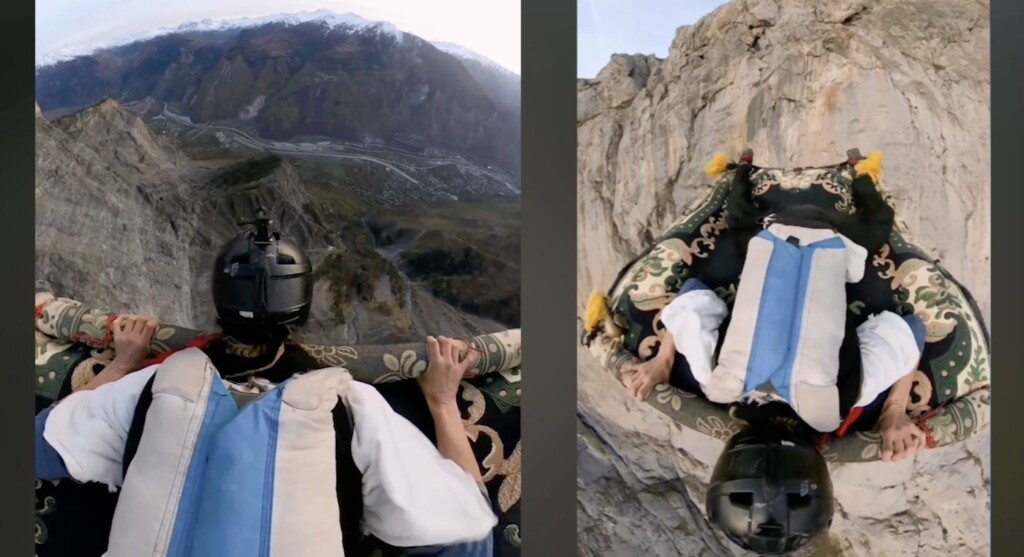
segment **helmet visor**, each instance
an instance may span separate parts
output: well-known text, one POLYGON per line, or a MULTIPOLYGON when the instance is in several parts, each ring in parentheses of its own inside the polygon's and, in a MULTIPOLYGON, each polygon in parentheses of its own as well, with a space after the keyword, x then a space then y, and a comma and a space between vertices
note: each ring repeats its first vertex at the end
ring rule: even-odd
POLYGON ((283 312, 297 309, 310 302, 311 294, 311 280, 302 275, 287 277, 273 277, 267 283, 269 312, 283 312))
POLYGON ((232 276, 230 282, 226 282, 218 294, 218 299, 223 306, 236 312, 242 317, 251 318, 266 311, 271 313, 293 310, 309 303, 311 298, 311 282, 308 276, 310 269, 308 265, 289 265, 284 267, 294 267, 295 274, 267 277, 267 271, 259 266, 243 264, 233 264, 228 271, 232 276))
POLYGON ((712 482, 720 482, 756 478, 768 478, 774 481, 787 480, 817 479, 824 473, 827 479, 827 470, 822 458, 812 446, 784 444, 751 445, 729 448, 723 453, 715 467, 712 482))

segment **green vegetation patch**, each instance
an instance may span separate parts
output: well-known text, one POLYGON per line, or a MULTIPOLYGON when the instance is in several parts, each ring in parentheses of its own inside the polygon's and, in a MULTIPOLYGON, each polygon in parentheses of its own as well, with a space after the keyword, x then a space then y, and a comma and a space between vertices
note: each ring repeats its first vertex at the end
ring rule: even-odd
POLYGON ((263 179, 270 175, 279 168, 282 162, 281 158, 277 156, 270 156, 260 158, 247 160, 237 164, 233 165, 219 174, 214 180, 215 184, 223 186, 233 186, 246 184, 263 179))
POLYGON ((520 324, 520 211, 518 203, 496 200, 490 201, 451 203, 429 206, 406 207, 401 214, 390 215, 379 223, 382 229, 397 233, 408 228, 417 228, 423 232, 402 255, 403 266, 409 276, 428 285, 435 296, 469 313, 496 320, 512 327, 520 324))
POLYGON ((387 277, 396 296, 398 307, 404 309, 404 298, 401 294, 405 286, 403 278, 393 266, 375 251, 373 237, 365 227, 357 222, 343 227, 342 237, 347 249, 334 252, 327 256, 317 267, 314 272, 315 279, 328 279, 334 299, 332 306, 336 316, 344 322, 348 315, 348 309, 354 301, 375 302, 374 295, 375 286, 381 277, 387 277))

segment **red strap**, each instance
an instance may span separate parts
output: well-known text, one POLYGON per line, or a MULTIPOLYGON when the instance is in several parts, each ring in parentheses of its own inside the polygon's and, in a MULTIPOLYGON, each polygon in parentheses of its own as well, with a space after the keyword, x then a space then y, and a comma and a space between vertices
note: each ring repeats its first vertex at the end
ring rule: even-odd
POLYGON ((924 415, 919 419, 917 424, 920 429, 922 429, 925 434, 925 438, 927 449, 935 448, 936 442, 932 433, 932 432, 928 426, 928 422, 933 418, 937 416, 946 404, 945 401, 933 410, 924 415))
POLYGON ((860 417, 863 411, 863 407, 853 407, 842 422, 839 428, 836 430, 835 435, 840 438, 845 436, 850 428, 860 417))
POLYGON ((818 436, 815 442, 817 448, 820 452, 824 450, 828 443, 829 439, 829 433, 823 433, 818 436))
MULTIPOLYGON (((917 426, 924 431, 926 437, 925 441, 928 448, 934 448, 936 443, 928 424, 931 419, 937 416, 945 405, 945 402, 933 410, 921 417, 918 421, 917 426)), ((849 429, 858 419, 862 415, 863 407, 854 407, 848 414, 834 434, 837 437, 843 437, 848 433, 849 429)), ((823 434, 818 440, 819 448, 825 445, 828 439, 828 434, 823 434)))
POLYGON ((220 339, 223 335, 217 334, 199 336, 187 342, 181 350, 165 352, 151 359, 144 362, 144 367, 162 363, 172 355, 178 351, 193 348, 205 349, 215 341, 220 339))
POLYGON ((114 326, 114 322, 119 316, 115 314, 108 314, 103 342, 104 346, 108 347, 112 345, 113 340, 114 326))

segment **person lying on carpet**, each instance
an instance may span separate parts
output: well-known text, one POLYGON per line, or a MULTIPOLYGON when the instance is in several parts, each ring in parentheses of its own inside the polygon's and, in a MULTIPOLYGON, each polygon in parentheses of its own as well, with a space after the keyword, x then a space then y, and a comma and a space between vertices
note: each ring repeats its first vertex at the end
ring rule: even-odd
MULTIPOLYGON (((845 425, 847 430, 854 423, 874 424, 882 436, 882 459, 886 461, 907 459, 923 446, 925 435, 910 419, 906 412, 915 371, 923 348, 925 332, 923 322, 915 316, 901 317, 890 311, 871 318, 859 327, 846 324, 838 357, 836 375, 845 376, 826 388, 835 391, 832 407, 837 409, 845 402, 847 406, 846 421, 824 432, 831 433, 845 425)), ((697 278, 687 280, 679 296, 661 313, 665 329, 660 333, 658 350, 653 359, 625 366, 620 370, 623 383, 635 398, 642 401, 656 384, 666 383, 686 391, 704 395, 714 402, 789 403, 785 396, 794 392, 785 383, 787 378, 792 381, 792 371, 786 376, 770 376, 757 386, 752 362, 740 396, 725 398, 707 393, 721 384, 714 362, 719 361, 729 334, 730 321, 736 323, 735 315, 730 319, 724 302, 697 278)), ((771 357, 775 362, 782 354, 771 357)))
POLYGON ((891 231, 895 214, 877 191, 870 173, 861 173, 852 183, 858 213, 845 221, 814 207, 798 207, 765 216, 750 199, 749 158, 737 168, 727 213, 733 217, 728 233, 746 234, 760 222, 765 226, 750 237, 732 315, 723 301, 695 277, 688 280, 674 300, 662 311, 658 353, 649 361, 622 367, 620 376, 632 395, 642 400, 657 383, 668 383, 720 403, 749 402, 759 405, 775 402, 770 408, 784 407, 816 432, 844 434, 854 425, 876 427, 882 435, 882 459, 887 461, 908 458, 923 445, 925 437, 906 414, 913 378, 923 350, 925 332, 923 323, 915 316, 901 317, 890 310, 871 317, 855 328, 847 315, 846 282, 858 282, 863 276, 867 254, 880 248, 891 231), (839 231, 846 230, 868 246, 861 246, 839 231))
MULTIPOLYGON (((373 386, 352 381, 349 393, 360 405, 348 409, 352 417, 336 424, 339 451, 337 489, 344 549, 349 555, 428 555, 448 557, 490 556, 493 552, 492 530, 496 520, 455 399, 461 379, 471 374, 479 354, 466 342, 442 337, 428 337, 428 369, 416 380, 373 386), (384 488, 415 481, 447 494, 448 500, 435 502, 406 498, 402 504, 416 503, 412 509, 393 502, 404 495, 384 488), (425 532, 447 518, 463 531, 450 543, 418 543, 409 532, 425 532), (353 431, 375 421, 381 426, 377 452, 370 454, 354 442, 353 431), (393 545, 384 540, 401 538, 405 545, 393 545), (443 509, 459 509, 455 515, 443 509)), ((305 324, 310 310, 312 287, 312 266, 300 247, 269 230, 270 220, 260 217, 255 233, 241 233, 222 249, 215 263, 213 293, 222 334, 198 339, 190 347, 202 351, 229 390, 244 388, 243 380, 272 390, 276 384, 323 367, 291 339, 291 329, 305 324)), ((98 481, 120 488, 146 425, 141 408, 160 368, 176 356, 166 354, 157 361, 144 362, 155 328, 155 319, 129 315, 115 321, 113 333, 114 360, 88 384, 36 416, 36 479, 98 481)))

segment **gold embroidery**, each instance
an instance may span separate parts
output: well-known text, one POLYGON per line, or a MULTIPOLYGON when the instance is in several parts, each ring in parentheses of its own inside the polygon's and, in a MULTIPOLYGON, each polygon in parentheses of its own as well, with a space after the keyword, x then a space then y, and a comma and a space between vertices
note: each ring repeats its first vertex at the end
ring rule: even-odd
POLYGON ((521 442, 517 444, 512 454, 506 459, 504 455, 504 445, 498 433, 492 428, 478 424, 486 409, 485 399, 481 391, 467 382, 462 382, 463 391, 462 398, 470 403, 468 410, 468 417, 463 420, 468 437, 475 444, 483 434, 491 441, 491 451, 480 461, 484 471, 482 479, 486 484, 499 475, 505 476, 498 490, 498 504, 503 513, 521 499, 521 442))
POLYGON ((96 377, 97 373, 96 369, 101 369, 105 366, 107 362, 101 362, 93 358, 88 358, 75 367, 72 373, 71 380, 71 388, 72 392, 78 391, 96 377))
POLYGON ((310 356, 324 364, 333 367, 346 367, 351 360, 359 359, 358 351, 355 348, 347 346, 328 346, 305 343, 300 343, 299 346, 307 352, 310 356))
POLYGON ((521 442, 516 445, 513 452, 503 465, 502 470, 506 477, 499 488, 498 497, 498 501, 499 507, 502 512, 507 512, 521 497, 521 442))
POLYGON ((702 433, 723 441, 728 441, 735 433, 739 432, 741 427, 739 423, 733 420, 726 421, 717 416, 708 416, 705 418, 699 418, 697 421, 697 429, 702 433))
POLYGON ((464 380, 461 384, 463 388, 462 398, 470 403, 468 411, 470 416, 464 422, 467 426, 477 424, 484 414, 486 406, 483 395, 479 389, 464 380))
POLYGON ((246 358, 255 358, 264 354, 266 350, 266 346, 251 345, 243 343, 231 337, 225 337, 224 340, 225 351, 230 355, 246 358))
MULTIPOLYGON (((56 506, 54 497, 50 496, 43 497, 43 500, 41 508, 37 497, 36 504, 35 530, 34 535, 36 545, 47 542, 48 536, 48 531, 46 526, 41 517, 51 514, 55 511, 56 506)), ((42 481, 36 480, 34 489, 39 490, 43 485, 42 481)), ((58 482, 53 482, 52 485, 57 485, 58 482)))
POLYGON ((932 410, 929 404, 933 393, 933 385, 930 379, 920 370, 915 370, 914 375, 910 398, 907 409, 910 416, 916 419, 932 410))

